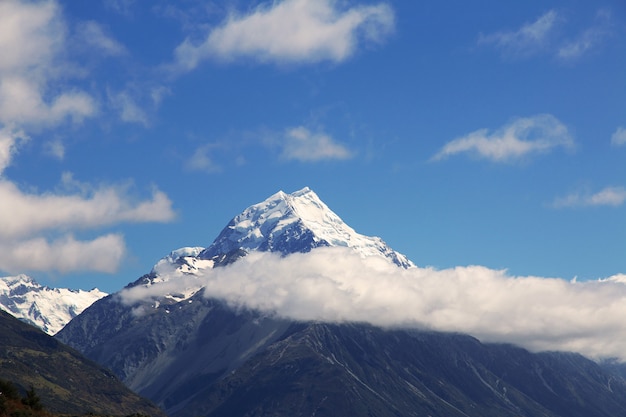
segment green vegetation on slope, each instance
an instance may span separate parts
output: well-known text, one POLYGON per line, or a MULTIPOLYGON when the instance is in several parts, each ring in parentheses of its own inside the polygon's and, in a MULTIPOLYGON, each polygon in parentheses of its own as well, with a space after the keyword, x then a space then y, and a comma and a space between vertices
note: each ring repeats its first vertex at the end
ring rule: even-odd
POLYGON ((123 416, 137 413, 157 417, 161 417, 165 414, 156 406, 135 394, 127 388, 109 371, 90 361, 77 352, 34 327, 24 323, 5 313, 0 311, 0 378, 14 383, 20 392, 27 392, 32 388, 36 391, 46 409, 53 413, 78 415, 89 414, 123 416))

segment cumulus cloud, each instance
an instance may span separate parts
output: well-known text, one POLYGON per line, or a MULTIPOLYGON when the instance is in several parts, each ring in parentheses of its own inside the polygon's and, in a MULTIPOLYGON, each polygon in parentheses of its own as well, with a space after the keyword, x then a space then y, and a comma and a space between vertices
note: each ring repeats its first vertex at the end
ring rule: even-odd
POLYGON ((384 327, 402 327, 471 334, 484 341, 514 343, 533 350, 556 350, 575 351, 594 358, 617 357, 626 361, 626 322, 622 319, 626 313, 626 276, 620 275, 597 281, 579 282, 553 278, 511 276, 505 271, 473 266, 441 270, 422 268, 401 269, 382 258, 375 257, 363 258, 348 248, 317 248, 306 254, 295 254, 284 257, 269 253, 252 253, 231 265, 207 270, 196 276, 171 276, 169 280, 149 287, 137 287, 121 292, 122 301, 128 303, 160 296, 167 293, 186 293, 192 288, 205 287, 205 296, 223 299, 234 308, 254 309, 282 317, 305 321, 365 322, 384 327))
POLYGON ((5 169, 9 166, 14 155, 17 151, 20 143, 28 140, 28 136, 25 135, 23 131, 5 127, 0 130, 0 177, 1 177, 5 169))
POLYGON ((250 58, 263 62, 307 63, 324 61, 339 62, 343 61, 352 55, 362 40, 380 42, 394 29, 394 15, 391 7, 383 3, 370 6, 355 6, 344 10, 338 7, 338 2, 331 0, 285 0, 278 2, 265 3, 247 15, 231 15, 222 25, 211 30, 202 42, 198 43, 187 39, 175 49, 176 71, 192 71, 201 61, 212 58, 223 60, 230 60, 240 58, 250 58))
POLYGON ((556 208, 579 207, 602 206, 620 206, 626 202, 626 188, 622 187, 606 187, 603 189, 594 193, 578 191, 563 197, 559 197, 554 200, 553 205, 556 208))
POLYGON ((285 132, 282 144, 282 157, 288 160, 296 160, 304 162, 313 162, 328 159, 349 159, 353 154, 344 146, 338 143, 329 135, 321 132, 315 133, 300 125, 299 127, 291 128, 285 132))
POLYGON ((10 241, 0 240, 0 269, 12 273, 18 273, 25 270, 46 272, 55 271, 62 273, 81 271, 90 271, 112 273, 116 271, 126 251, 123 236, 116 234, 107 234, 91 240, 83 241, 76 240, 72 235, 67 235, 52 241, 40 237, 21 241, 10 241))
POLYGON ((514 31, 502 31, 487 35, 481 34, 478 40, 478 44, 491 44, 498 48, 505 54, 511 56, 528 56, 536 53, 546 48, 551 34, 556 24, 560 18, 558 14, 555 10, 550 10, 542 15, 533 22, 524 24, 522 27, 514 31))
POLYGON ((611 144, 614 146, 622 146, 626 145, 626 128, 622 127, 618 127, 616 131, 613 134, 611 138, 611 144))
POLYGON ((447 143, 433 158, 433 160, 440 160, 459 153, 468 153, 497 162, 507 162, 525 157, 532 154, 549 152, 556 147, 573 148, 574 142, 566 126, 553 116, 548 114, 542 114, 531 117, 516 119, 491 133, 488 129, 481 129, 447 143))
POLYGON ((0 238, 17 238, 31 235, 48 230, 86 229, 107 226, 123 222, 164 222, 172 220, 175 216, 170 199, 162 191, 154 190, 151 199, 135 202, 128 194, 125 187, 103 186, 87 192, 31 194, 20 189, 13 183, 8 181, 0 181, 0 238))
POLYGON ((61 15, 59 6, 54 1, 22 2, 15 0, 7 0, 0 3, 0 74, 0 123, 5 124, 35 125, 36 126, 56 124, 68 118, 79 121, 94 114, 97 110, 97 104, 91 96, 81 90, 55 88, 55 94, 51 94, 50 84, 51 80, 57 79, 63 71, 62 53, 65 40, 66 28, 61 15))
MULTIPOLYGON (((15 273, 27 271, 66 272, 80 270, 112 272, 118 268, 125 252, 124 238, 116 233, 103 234, 87 240, 75 239, 73 232, 109 227, 120 223, 163 222, 173 220, 172 203, 164 193, 155 189, 149 199, 137 198, 132 195, 128 186, 95 186, 78 183, 66 175, 65 189, 44 192, 26 191, 7 178, 5 172, 12 162, 20 147, 30 136, 25 133, 39 132, 69 121, 76 123, 97 113, 98 105, 95 99, 86 92, 67 85, 73 65, 67 62, 67 26, 63 18, 61 8, 55 0, 27 1, 3 0, 0 6, 0 270, 15 273), (74 190, 66 189, 70 183, 74 190)), ((77 32, 82 41, 110 55, 120 55, 126 50, 113 39, 96 22, 87 22, 78 26, 77 32)), ((147 124, 145 115, 130 98, 119 93, 113 100, 118 106, 122 119, 147 124)), ((66 152, 60 140, 50 140, 44 149, 50 154, 61 159, 66 152)))
POLYGON ((171 201, 163 192, 155 189, 150 199, 137 199, 130 194, 127 186, 106 186, 94 187, 88 184, 80 184, 66 176, 66 183, 74 182, 73 187, 78 190, 62 192, 32 193, 21 190, 16 184, 5 179, 0 179, 0 253, 0 270, 12 273, 28 271, 58 271, 63 273, 76 270, 88 270, 102 272, 114 272, 119 266, 125 252, 124 238, 116 234, 108 234, 89 240, 77 240, 71 235, 71 231, 96 229, 121 223, 168 222, 175 217, 171 201), (57 236, 52 241, 48 236, 57 236))

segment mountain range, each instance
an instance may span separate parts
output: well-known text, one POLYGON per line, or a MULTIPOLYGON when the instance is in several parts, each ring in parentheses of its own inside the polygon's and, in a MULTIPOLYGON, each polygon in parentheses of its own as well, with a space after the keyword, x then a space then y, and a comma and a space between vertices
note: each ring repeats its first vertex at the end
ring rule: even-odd
POLYGON ((41 285, 29 276, 21 275, 0 278, 0 309, 16 317, 41 329, 50 335, 54 335, 72 319, 97 300, 107 295, 96 288, 89 291, 60 288, 52 288, 41 285))
MULTIPOLYGON (((231 220, 210 246, 181 248, 160 260, 151 271, 120 291, 98 300, 67 324, 55 337, 111 370, 134 391, 154 401, 171 417, 214 416, 350 415, 355 416, 462 416, 591 417, 626 415, 626 382, 621 376, 576 353, 531 353, 519 347, 501 344, 485 344, 467 335, 429 332, 402 328, 382 328, 363 323, 295 319, 268 309, 254 308, 209 293, 218 273, 260 254, 269 253, 283 258, 324 248, 335 251, 338 262, 346 247, 364 259, 379 259, 402 269, 415 268, 412 262, 386 245, 380 238, 362 236, 349 227, 308 188, 289 194, 280 192, 250 207, 231 220)), ((285 283, 294 279, 288 267, 278 272, 285 283)), ((251 289, 234 281, 234 292, 245 293, 251 289)), ((248 285, 263 288, 263 281, 248 285)), ((305 286, 305 280, 294 285, 305 286)))

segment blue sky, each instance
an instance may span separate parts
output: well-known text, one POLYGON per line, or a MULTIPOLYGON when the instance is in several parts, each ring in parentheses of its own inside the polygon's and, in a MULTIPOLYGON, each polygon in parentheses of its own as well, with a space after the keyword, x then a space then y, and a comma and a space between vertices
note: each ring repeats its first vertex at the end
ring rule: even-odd
POLYGON ((5 0, 0 6, 0 275, 26 273, 47 285, 115 291, 147 272, 158 259, 180 246, 208 246, 230 219, 245 208, 281 190, 289 193, 309 185, 334 212, 360 233, 379 236, 418 265, 441 269, 472 264, 508 270, 511 274, 586 280, 626 273, 626 7, 622 1, 529 1, 511 5, 493 1, 333 1, 329 0, 144 2, 129 0, 107 0, 86 2, 5 0))

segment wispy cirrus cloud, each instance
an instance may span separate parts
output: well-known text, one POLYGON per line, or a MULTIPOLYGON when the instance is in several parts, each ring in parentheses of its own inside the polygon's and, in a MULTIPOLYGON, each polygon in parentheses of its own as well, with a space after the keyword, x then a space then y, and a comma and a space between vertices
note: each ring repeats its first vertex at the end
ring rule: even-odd
POLYGON ((626 128, 622 127, 618 127, 611 137, 611 145, 616 146, 622 146, 626 145, 626 128))
POLYGON ((243 58, 249 58, 260 62, 283 63, 312 63, 324 61, 341 62, 353 55, 360 43, 364 41, 375 42, 382 42, 394 28, 394 13, 389 5, 382 3, 370 6, 355 6, 344 9, 339 8, 339 3, 331 0, 285 0, 262 4, 251 13, 243 15, 231 15, 222 25, 210 30, 202 41, 198 42, 187 39, 176 48, 173 69, 180 72, 193 70, 202 60, 213 59, 228 61, 243 58))
POLYGON ((469 154, 496 162, 511 162, 534 154, 545 153, 559 147, 570 148, 574 147, 574 142, 566 126, 555 117, 549 114, 541 114, 525 118, 518 118, 492 132, 486 128, 477 130, 466 135, 455 139, 445 144, 441 150, 433 156, 432 160, 441 160, 457 154, 469 154))
POLYGON ((115 92, 108 91, 109 102, 112 108, 117 111, 121 120, 128 123, 137 123, 147 127, 150 123, 148 115, 144 109, 139 105, 131 92, 126 90, 115 92))
POLYGON ((80 40, 90 47, 93 47, 107 55, 114 56, 120 56, 128 53, 127 49, 118 41, 108 34, 100 24, 94 21, 85 21, 87 22, 82 22, 77 25, 77 34, 80 40))
POLYGON ((564 60, 574 60, 579 58, 593 49, 603 42, 610 35, 611 17, 611 13, 605 9, 601 9, 596 15, 595 22, 588 28, 584 30, 573 39, 565 41, 559 46, 556 54, 559 59, 564 60))
POLYGON ((517 30, 496 32, 491 34, 480 34, 478 40, 478 44, 493 45, 500 50, 507 56, 524 57, 534 54, 545 49, 548 45, 552 33, 560 18, 558 14, 555 10, 550 10, 542 15, 533 22, 526 23, 517 30))
POLYGON ((217 162, 215 157, 212 155, 212 151, 222 147, 216 143, 207 143, 207 144, 197 147, 193 153, 185 162, 185 168, 192 171, 201 171, 207 173, 212 173, 221 172, 222 168, 217 162))
POLYGON ((615 207, 623 205, 626 201, 626 188, 619 186, 610 186, 604 188, 597 192, 579 191, 555 199, 551 205, 555 208, 587 207, 600 206, 611 206, 615 207))
POLYGON ((601 8, 597 13, 592 24, 584 29, 578 29, 576 33, 569 36, 564 35, 561 29, 566 27, 567 21, 565 14, 556 10, 549 10, 532 22, 523 24, 519 29, 500 31, 489 34, 480 34, 477 41, 478 45, 492 45, 508 58, 526 58, 541 53, 549 54, 562 61, 572 61, 581 57, 603 43, 611 35, 612 17, 610 10, 601 8))

